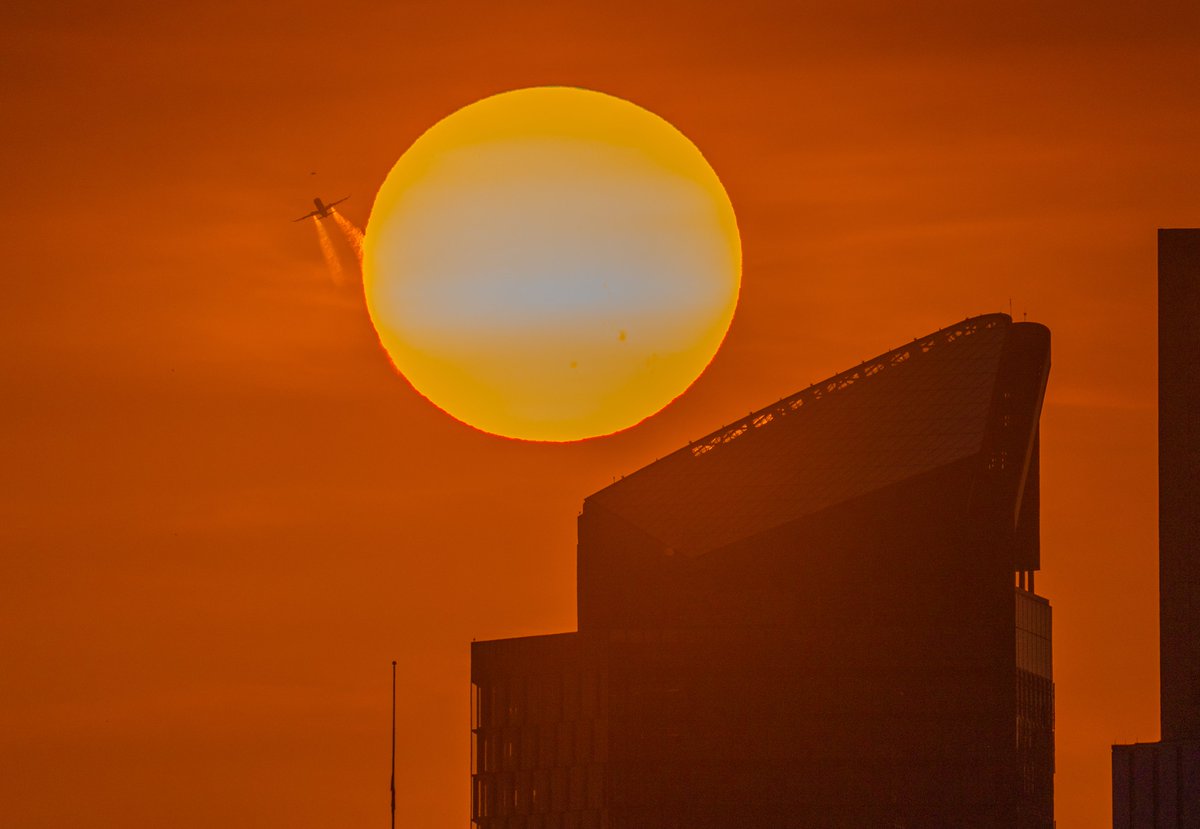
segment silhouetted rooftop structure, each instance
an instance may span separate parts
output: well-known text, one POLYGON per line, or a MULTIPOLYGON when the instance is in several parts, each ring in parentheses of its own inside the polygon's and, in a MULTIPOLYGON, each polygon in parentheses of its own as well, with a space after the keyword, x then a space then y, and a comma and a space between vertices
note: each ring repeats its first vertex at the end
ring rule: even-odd
POLYGON ((622 516, 680 554, 697 555, 982 451, 998 366, 1009 325, 1008 317, 993 315, 970 319, 919 339, 768 406, 681 449, 587 498, 587 509, 605 509, 622 516))

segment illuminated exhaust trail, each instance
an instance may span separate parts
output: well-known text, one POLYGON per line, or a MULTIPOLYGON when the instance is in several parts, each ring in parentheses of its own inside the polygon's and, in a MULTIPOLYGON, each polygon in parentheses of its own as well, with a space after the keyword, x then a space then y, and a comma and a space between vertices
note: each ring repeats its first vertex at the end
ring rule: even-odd
POLYGON ((320 219, 314 216, 313 221, 317 234, 322 253, 334 284, 340 286, 345 283, 342 266, 331 239, 320 219))
POLYGON ((363 258, 363 242, 364 232, 343 216, 337 210, 332 210, 331 214, 345 235, 354 250, 360 266, 363 258))

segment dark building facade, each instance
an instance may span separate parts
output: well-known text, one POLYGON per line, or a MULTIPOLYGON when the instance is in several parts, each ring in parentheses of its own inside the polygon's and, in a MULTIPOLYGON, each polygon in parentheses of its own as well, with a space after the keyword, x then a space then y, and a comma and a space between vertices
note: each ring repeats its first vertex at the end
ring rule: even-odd
POLYGON ((758 411, 626 477, 586 499, 579 520, 577 633, 472 643, 472 820, 480 829, 779 829, 783 827, 1051 827, 1053 823, 1053 697, 1050 604, 1033 590, 1039 566, 1038 420, 1049 368, 1049 332, 1042 326, 991 315, 972 318, 903 346, 758 411))
POLYGON ((1113 826, 1122 829, 1200 829, 1200 229, 1162 229, 1158 237, 1159 487, 1160 677, 1161 742, 1113 747, 1113 826))

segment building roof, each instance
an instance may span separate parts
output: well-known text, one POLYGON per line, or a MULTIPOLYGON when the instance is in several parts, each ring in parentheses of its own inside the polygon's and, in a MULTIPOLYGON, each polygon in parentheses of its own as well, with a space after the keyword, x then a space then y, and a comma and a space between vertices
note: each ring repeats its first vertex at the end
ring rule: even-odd
POLYGON ((676 451, 588 497, 584 509, 613 513, 661 542, 665 548, 683 555, 695 556, 978 453, 983 446, 1001 354, 1012 320, 1004 314, 973 317, 914 341, 781 400, 676 451))

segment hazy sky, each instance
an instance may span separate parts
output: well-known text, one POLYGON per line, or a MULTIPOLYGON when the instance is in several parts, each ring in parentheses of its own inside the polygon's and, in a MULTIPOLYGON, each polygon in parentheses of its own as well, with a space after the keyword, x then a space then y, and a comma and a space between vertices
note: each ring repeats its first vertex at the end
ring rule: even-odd
POLYGON ((720 3, 343 3, 33 4, 5 6, 0 101, 5 123, 1 209, 7 254, 1 354, 0 801, 12 826, 330 827, 380 824, 387 814, 389 660, 402 666, 398 787, 404 826, 464 827, 468 811, 468 648, 469 640, 574 629, 574 519, 585 495, 724 423, 863 359, 972 314, 1011 309, 1053 329, 1054 363, 1043 422, 1043 570, 1036 584, 1055 604, 1059 827, 1086 829, 1108 822, 1109 744, 1157 738, 1155 228, 1200 224, 1200 5, 1180 4, 720 3), (627 433, 575 445, 532 445, 488 437, 446 418, 395 376, 354 290, 330 282, 309 223, 290 223, 318 194, 364 225, 374 193, 399 154, 438 118, 489 93, 541 83, 582 85, 626 98, 667 118, 699 146, 723 180, 739 218, 745 259, 741 302, 723 350, 691 391, 661 414, 627 433))

